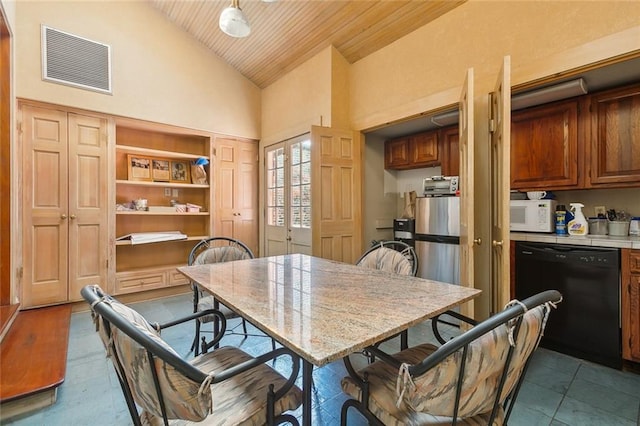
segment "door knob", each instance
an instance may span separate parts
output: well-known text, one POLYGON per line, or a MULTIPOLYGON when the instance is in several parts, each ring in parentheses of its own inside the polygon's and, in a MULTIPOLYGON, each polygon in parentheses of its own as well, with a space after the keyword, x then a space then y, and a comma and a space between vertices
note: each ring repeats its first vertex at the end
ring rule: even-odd
POLYGON ((482 243, 482 239, 480 238, 475 239, 473 240, 474 244, 479 245, 483 244, 482 243))
POLYGON ((71 214, 70 216, 70 220, 71 218, 72 220, 76 218, 76 215, 75 214, 71 214))
POLYGON ((60 218, 64 220, 65 219, 67 219, 67 215, 63 213, 64 214, 61 214, 60 218))
POLYGON ((492 244, 494 248, 495 247, 501 247, 503 246, 503 242, 502 240, 500 241, 493 240, 492 244))

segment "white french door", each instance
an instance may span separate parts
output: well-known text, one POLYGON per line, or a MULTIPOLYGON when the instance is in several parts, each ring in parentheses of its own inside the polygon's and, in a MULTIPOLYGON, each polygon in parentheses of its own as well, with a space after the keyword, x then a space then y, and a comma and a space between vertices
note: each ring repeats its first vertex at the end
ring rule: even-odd
POLYGON ((311 254, 311 137, 307 134, 265 148, 265 246, 266 256, 295 253, 311 254))

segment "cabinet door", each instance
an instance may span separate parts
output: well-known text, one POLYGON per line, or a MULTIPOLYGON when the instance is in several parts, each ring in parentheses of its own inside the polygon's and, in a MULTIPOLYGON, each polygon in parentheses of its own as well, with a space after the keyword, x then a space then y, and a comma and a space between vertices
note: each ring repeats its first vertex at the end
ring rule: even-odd
POLYGON ((622 249, 622 286, 621 290, 622 324, 622 346, 623 358, 629 360, 640 362, 640 250, 634 250, 622 249))
POLYGON ((637 186, 640 179, 640 116, 640 84, 630 87, 605 92, 591 97, 591 141, 589 153, 587 157, 588 179, 588 186, 595 187, 613 186, 617 187, 626 186, 637 186))
POLYGON ((258 147, 256 143, 251 141, 243 141, 227 138, 215 138, 215 169, 216 177, 214 181, 216 210, 215 215, 215 235, 237 238, 247 245, 258 256, 257 197, 257 188, 258 176, 257 163, 258 147))
POLYGON ((418 134, 411 137, 410 140, 410 151, 411 155, 410 162, 412 167, 415 166, 419 167, 432 166, 439 164, 438 151, 438 131, 432 131, 418 134))
POLYGON ((67 152, 68 138, 66 112, 27 105, 22 105, 23 178, 23 201, 22 208, 24 225, 23 230, 23 266, 22 305, 26 307, 58 303, 67 301, 68 263, 68 220, 67 152))
POLYGON ((440 139, 441 143, 441 173, 445 176, 457 176, 460 174, 460 170, 459 161, 460 163, 459 133, 458 126, 457 126, 441 130, 441 135, 440 139))
POLYGON ((385 141, 385 169, 401 169, 406 168, 410 165, 409 146, 409 138, 402 138, 385 141))
POLYGON ((68 300, 73 301, 81 300, 80 290, 87 284, 106 283, 108 247, 108 234, 107 225, 108 219, 107 192, 107 147, 108 143, 107 120, 103 118, 69 113, 68 117, 69 147, 68 151, 69 183, 68 223, 69 227, 69 289, 68 300))
POLYGON ((511 124, 511 189, 564 189, 578 186, 578 100, 544 106, 513 113, 511 124))

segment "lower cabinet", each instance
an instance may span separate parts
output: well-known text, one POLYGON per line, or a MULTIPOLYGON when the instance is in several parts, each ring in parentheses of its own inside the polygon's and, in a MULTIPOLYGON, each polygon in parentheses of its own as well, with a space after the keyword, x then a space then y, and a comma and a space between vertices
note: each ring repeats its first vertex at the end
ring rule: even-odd
POLYGON ((640 250, 622 249, 622 274, 621 291, 622 313, 622 350, 623 358, 631 361, 640 362, 640 250))
POLYGON ((180 265, 175 265, 164 269, 154 267, 147 270, 139 270, 131 272, 120 272, 116 274, 115 294, 120 294, 131 293, 162 288, 167 287, 181 285, 189 283, 188 279, 182 274, 175 269, 180 265))

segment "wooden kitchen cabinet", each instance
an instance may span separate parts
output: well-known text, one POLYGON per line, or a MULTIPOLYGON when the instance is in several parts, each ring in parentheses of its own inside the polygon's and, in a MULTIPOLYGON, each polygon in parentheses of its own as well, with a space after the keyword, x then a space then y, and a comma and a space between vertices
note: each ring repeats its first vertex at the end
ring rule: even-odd
POLYGON ((623 358, 631 361, 640 362, 640 250, 622 249, 622 273, 621 292, 622 326, 622 350, 623 358))
POLYGON ((459 162, 460 164, 459 141, 459 130, 458 125, 444 129, 442 129, 440 138, 441 144, 441 174, 444 176, 458 176, 460 169, 459 162))
POLYGON ((258 175, 258 142, 250 140, 217 136, 214 142, 214 162, 215 210, 214 235, 234 238, 243 242, 251 249, 255 256, 258 256, 258 175))
POLYGON ((23 196, 22 204, 23 224, 22 234, 23 246, 23 270, 21 303, 23 307, 41 306, 81 300, 80 289, 89 284, 103 284, 107 283, 108 261, 108 176, 107 172, 108 134, 108 117, 51 105, 19 101, 20 132, 23 160, 22 166, 23 196))
POLYGON ((400 138, 385 141, 385 169, 394 169, 399 170, 435 166, 440 164, 439 154, 438 137, 439 132, 436 130, 416 134, 400 138))
POLYGON ((620 187, 639 186, 640 179, 640 84, 595 94, 590 97, 590 115, 591 119, 590 138, 590 148, 586 161, 587 177, 587 187, 597 188, 606 187, 620 187))
POLYGON ((512 113, 511 132, 511 188, 525 191, 540 189, 574 189, 580 187, 579 160, 581 154, 579 144, 579 99, 565 101, 519 111, 512 113))

